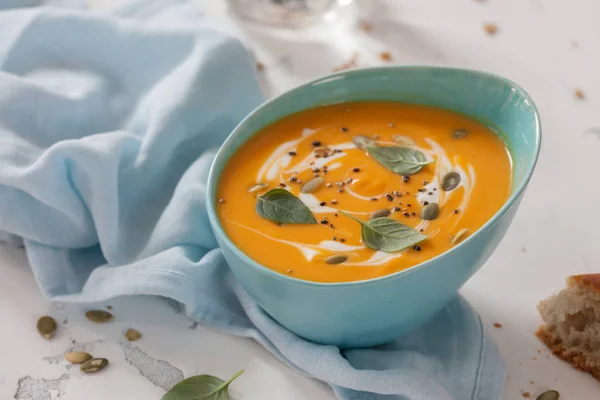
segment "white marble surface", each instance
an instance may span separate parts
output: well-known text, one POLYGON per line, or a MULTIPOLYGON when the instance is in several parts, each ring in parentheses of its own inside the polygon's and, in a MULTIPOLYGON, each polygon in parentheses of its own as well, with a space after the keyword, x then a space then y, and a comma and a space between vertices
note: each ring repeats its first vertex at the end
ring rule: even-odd
MULTIPOLYGON (((276 94, 304 81, 328 73, 357 53, 360 66, 382 64, 377 54, 389 50, 395 63, 452 65, 491 71, 515 80, 531 94, 540 109, 544 132, 542 155, 536 173, 511 229, 489 262, 463 288, 461 292, 481 314, 497 342, 508 366, 505 400, 521 399, 521 391, 531 392, 533 397, 546 388, 556 388, 565 400, 589 400, 598 397, 599 383, 549 355, 533 335, 539 320, 535 307, 539 299, 560 288, 568 274, 599 271, 600 250, 596 210, 600 189, 600 172, 596 161, 600 152, 600 23, 600 3, 595 0, 495 0, 481 1, 415 0, 364 0, 372 9, 360 13, 374 25, 369 34, 343 24, 280 36, 242 27, 242 33, 265 67, 263 79, 268 95, 276 94), (484 33, 483 23, 497 23, 499 30, 492 38, 484 33), (577 87, 585 93, 585 100, 577 99, 574 92, 577 87), (493 322, 501 322, 503 328, 493 328, 493 322)), ((21 249, 0 247, 0 399, 55 400, 138 400, 159 399, 168 385, 184 376, 206 373, 227 377, 243 367, 246 371, 231 388, 236 399, 253 400, 335 399, 328 386, 293 373, 252 341, 223 335, 196 325, 158 298, 117 299, 108 303, 114 307, 115 322, 104 325, 90 324, 83 316, 84 308, 52 306, 40 295, 21 249), (111 360, 111 366, 96 376, 85 376, 58 358, 73 343, 111 360), (40 338, 34 327, 38 317, 48 312, 59 320, 59 333, 50 343, 40 338), (122 332, 130 326, 142 331, 144 337, 133 345, 123 342, 122 332)), ((199 0, 208 12, 219 18, 227 15, 222 0, 199 0)), ((90 0, 91 7, 103 13, 123 0, 90 0)))

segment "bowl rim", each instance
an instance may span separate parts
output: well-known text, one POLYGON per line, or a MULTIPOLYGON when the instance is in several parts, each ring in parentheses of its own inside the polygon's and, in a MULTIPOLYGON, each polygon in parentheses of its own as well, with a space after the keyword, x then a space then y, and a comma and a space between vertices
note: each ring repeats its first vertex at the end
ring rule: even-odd
POLYGON ((293 283, 316 287, 334 287, 357 286, 374 284, 384 280, 395 279, 408 274, 415 273, 419 270, 435 264, 439 259, 457 251, 472 241, 478 234, 496 223, 508 210, 523 193, 529 182, 537 164, 541 148, 542 130, 538 108, 529 95, 523 88, 511 80, 492 73, 472 69, 423 65, 414 65, 410 66, 388 66, 366 67, 334 73, 317 78, 286 91, 264 102, 253 110, 238 124, 219 148, 210 168, 207 183, 207 212, 215 234, 221 236, 229 248, 250 267, 268 275, 273 278, 293 283), (503 204, 501 208, 476 231, 458 244, 450 249, 428 260, 403 270, 390 274, 378 277, 354 281, 336 282, 322 282, 306 280, 282 274, 259 263, 247 255, 237 247, 224 231, 216 211, 216 193, 217 187, 216 166, 224 156, 225 150, 230 146, 234 136, 244 124, 265 108, 278 101, 283 97, 310 87, 340 79, 350 75, 369 74, 380 71, 403 70, 418 70, 425 69, 436 71, 465 72, 500 81, 514 89, 531 104, 535 121, 535 144, 534 153, 522 181, 503 204))

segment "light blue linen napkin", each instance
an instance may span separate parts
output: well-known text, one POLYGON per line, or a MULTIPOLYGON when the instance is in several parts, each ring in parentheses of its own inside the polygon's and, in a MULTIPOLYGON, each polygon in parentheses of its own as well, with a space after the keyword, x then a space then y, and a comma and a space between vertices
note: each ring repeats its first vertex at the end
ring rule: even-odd
POLYGON ((341 400, 499 400, 502 396, 505 374, 503 361, 476 313, 459 297, 428 325, 391 343, 370 349, 345 350, 309 343, 286 330, 267 316, 236 282, 224 260, 209 227, 205 205, 207 171, 219 145, 243 117, 263 100, 255 77, 252 59, 239 42, 213 27, 184 0, 148 0, 120 10, 120 18, 64 9, 36 8, 0 11, 0 229, 4 240, 23 244, 40 288, 50 300, 68 302, 96 302, 123 295, 148 294, 164 296, 182 304, 186 313, 206 326, 257 340, 284 363, 301 373, 328 382, 341 400))

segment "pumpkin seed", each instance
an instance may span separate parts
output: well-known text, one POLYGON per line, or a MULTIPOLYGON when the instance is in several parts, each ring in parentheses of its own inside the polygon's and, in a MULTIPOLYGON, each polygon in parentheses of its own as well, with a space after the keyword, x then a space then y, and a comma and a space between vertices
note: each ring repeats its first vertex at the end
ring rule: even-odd
POLYGON ((41 336, 48 340, 52 338, 56 331, 57 327, 57 323, 52 317, 48 316, 43 316, 38 319, 37 325, 37 329, 41 336))
POLYGON ((254 193, 264 189, 269 185, 266 183, 261 183, 263 182, 253 185, 248 191, 248 193, 254 193))
POLYGON ((81 364, 80 369, 82 372, 89 373, 94 373, 104 368, 108 365, 108 360, 104 358, 93 358, 81 364))
POLYGON ((375 146, 376 142, 372 139, 366 136, 362 135, 358 135, 354 137, 353 138, 353 143, 359 148, 364 149, 369 146, 375 146))
POLYGON ((452 136, 456 139, 461 139, 465 138, 468 134, 468 131, 465 129, 458 129, 454 131, 453 130, 452 136))
POLYGON ((330 150, 328 147, 324 146, 318 146, 313 150, 316 155, 323 155, 329 152, 330 150))
POLYGON ((112 314, 106 311, 102 310, 88 310, 85 315, 88 319, 94 322, 100 323, 104 323, 109 321, 113 318, 112 314))
POLYGON ((124 334, 128 341, 135 341, 139 340, 142 336, 142 334, 138 331, 134 329, 130 328, 124 334))
POLYGON ((75 351, 64 354, 64 359, 69 362, 75 364, 81 364, 93 358, 94 357, 90 354, 86 352, 80 351, 75 351))
POLYGON ((370 214, 370 215, 369 219, 373 219, 377 218, 386 217, 391 213, 390 209, 380 209, 370 214))
POLYGON ((451 241, 451 245, 453 245, 459 242, 468 234, 468 229, 466 228, 464 228, 457 232, 457 233, 452 239, 451 241))
POLYGON ((549 390, 539 395, 536 399, 537 400, 558 400, 560 396, 559 392, 558 392, 554 390, 549 390))
POLYGON ((453 190, 459 185, 461 181, 461 177, 459 173, 455 172, 450 172, 444 176, 442 183, 442 189, 445 191, 449 191, 453 190))
POLYGON ((426 220, 434 220, 438 217, 440 209, 438 204, 434 202, 432 202, 423 207, 420 214, 421 219, 426 220))
POLYGON ((393 139, 397 144, 404 145, 412 146, 415 145, 415 142, 410 138, 406 136, 402 135, 393 135, 392 137, 393 139))
POLYGON ((327 257, 326 260, 325 260, 327 264, 338 264, 342 263, 348 259, 349 258, 345 255, 334 255, 327 257))
POLYGON ((304 184, 301 189, 301 193, 311 193, 313 192, 320 187, 324 180, 322 177, 315 177, 304 184))

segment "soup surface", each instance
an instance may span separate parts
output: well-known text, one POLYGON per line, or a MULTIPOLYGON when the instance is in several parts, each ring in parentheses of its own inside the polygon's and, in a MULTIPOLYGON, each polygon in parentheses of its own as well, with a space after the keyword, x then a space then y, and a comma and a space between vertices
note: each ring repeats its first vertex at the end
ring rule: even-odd
POLYGON ((384 276, 416 265, 447 251, 478 229, 497 212, 510 194, 512 172, 510 155, 504 142, 490 130, 476 121, 442 109, 394 102, 352 102, 313 108, 284 118, 265 128, 245 143, 229 160, 221 176, 218 191, 218 213, 224 230, 237 247, 260 264, 284 274, 311 281, 328 282, 354 281, 384 276))

